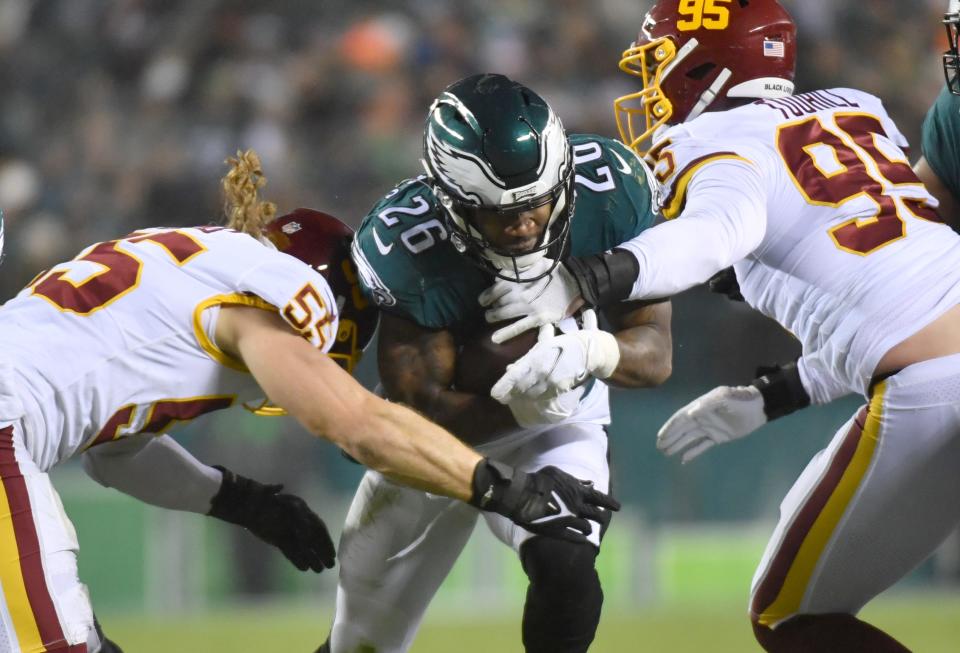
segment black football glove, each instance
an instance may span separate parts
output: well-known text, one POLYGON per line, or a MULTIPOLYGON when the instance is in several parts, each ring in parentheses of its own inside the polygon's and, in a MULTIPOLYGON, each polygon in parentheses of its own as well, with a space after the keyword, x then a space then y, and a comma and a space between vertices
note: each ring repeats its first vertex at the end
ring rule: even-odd
POLYGON ((238 475, 220 466, 213 466, 224 474, 219 492, 213 497, 208 515, 244 527, 264 541, 278 548, 301 571, 312 570, 318 573, 335 565, 335 547, 324 523, 317 514, 313 512, 302 498, 281 492, 283 485, 265 485, 251 479, 238 475))
POLYGON ((584 542, 593 529, 588 519, 603 524, 609 523, 611 512, 620 510, 620 504, 612 498, 594 489, 591 482, 582 481, 553 466, 549 466, 532 473, 522 472, 502 463, 485 458, 476 467, 472 481, 473 493, 470 503, 478 508, 503 515, 525 529, 537 534, 550 536, 574 542, 584 542))

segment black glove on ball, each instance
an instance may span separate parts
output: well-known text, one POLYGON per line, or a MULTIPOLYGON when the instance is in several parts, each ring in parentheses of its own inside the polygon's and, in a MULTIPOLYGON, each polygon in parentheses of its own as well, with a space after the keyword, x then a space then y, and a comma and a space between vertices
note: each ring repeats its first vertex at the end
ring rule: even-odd
POLYGON ((238 475, 220 466, 213 466, 223 472, 223 481, 219 490, 212 500, 208 515, 244 527, 264 541, 278 548, 301 572, 310 569, 318 573, 335 565, 335 547, 324 523, 317 514, 313 512, 302 498, 294 495, 281 493, 283 485, 265 485, 251 479, 238 475))

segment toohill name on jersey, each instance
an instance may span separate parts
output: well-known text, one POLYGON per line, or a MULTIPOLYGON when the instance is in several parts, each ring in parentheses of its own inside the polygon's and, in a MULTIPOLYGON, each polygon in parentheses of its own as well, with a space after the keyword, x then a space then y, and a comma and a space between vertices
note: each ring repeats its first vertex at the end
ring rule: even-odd
MULTIPOLYGON (((353 257, 359 271, 363 290, 384 310, 395 313, 425 327, 467 332, 485 323, 477 296, 492 283, 492 278, 455 250, 444 223, 442 208, 423 177, 403 181, 372 208, 358 229, 353 248, 353 257)), ((617 141, 594 135, 575 134, 569 136, 574 158, 576 198, 570 228, 570 251, 574 256, 604 252, 636 235, 653 224, 656 187, 647 168, 633 152, 617 141)))

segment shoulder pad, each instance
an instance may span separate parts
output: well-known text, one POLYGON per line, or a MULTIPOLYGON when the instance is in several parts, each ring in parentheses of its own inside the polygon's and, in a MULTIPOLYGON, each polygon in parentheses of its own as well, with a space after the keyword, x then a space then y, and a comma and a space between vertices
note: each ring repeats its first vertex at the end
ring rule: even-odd
POLYGON ((361 287, 380 307, 431 328, 443 328, 463 319, 464 306, 479 306, 475 297, 485 286, 475 289, 478 272, 451 246, 442 210, 431 189, 419 177, 402 182, 374 205, 359 227, 353 246, 352 257, 360 275, 361 287))

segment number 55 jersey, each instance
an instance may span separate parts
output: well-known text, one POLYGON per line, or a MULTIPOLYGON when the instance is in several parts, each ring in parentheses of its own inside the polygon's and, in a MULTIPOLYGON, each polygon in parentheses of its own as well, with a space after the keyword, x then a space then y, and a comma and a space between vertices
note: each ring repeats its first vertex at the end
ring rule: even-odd
POLYGON ((888 350, 960 302, 960 240, 938 219, 937 202, 914 175, 903 149, 907 143, 876 97, 853 89, 830 89, 774 100, 760 100, 733 110, 706 114, 662 132, 647 156, 655 163, 655 174, 663 186, 663 214, 667 218, 694 216, 706 201, 721 211, 711 210, 710 219, 723 214, 724 193, 755 197, 756 215, 725 215, 730 230, 717 232, 734 249, 738 241, 760 244, 734 267, 745 301, 790 330, 802 342, 804 355, 799 364, 804 385, 816 404, 853 392, 866 394, 877 363, 888 350), (735 175, 737 188, 724 182, 735 175))
POLYGON ((125 238, 92 245, 75 258, 43 273, 0 310, 0 426, 20 421, 28 451, 42 472, 82 449, 136 433, 162 433, 175 424, 231 405, 262 399, 262 392, 244 365, 216 347, 213 335, 220 306, 245 305, 278 312, 292 327, 324 352, 333 344, 338 324, 336 302, 325 279, 309 266, 246 235, 216 226, 172 230, 154 229, 137 232, 125 238))

